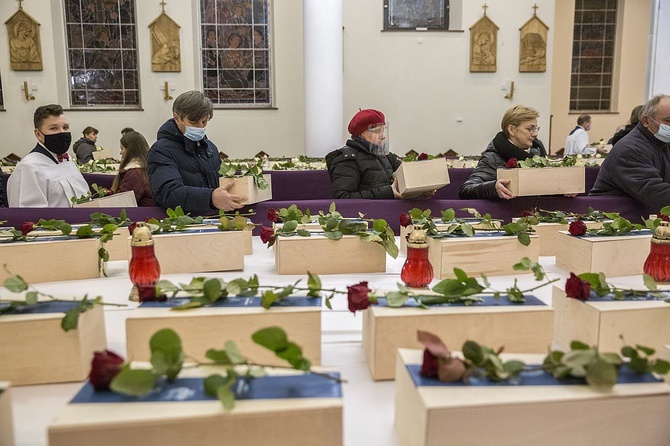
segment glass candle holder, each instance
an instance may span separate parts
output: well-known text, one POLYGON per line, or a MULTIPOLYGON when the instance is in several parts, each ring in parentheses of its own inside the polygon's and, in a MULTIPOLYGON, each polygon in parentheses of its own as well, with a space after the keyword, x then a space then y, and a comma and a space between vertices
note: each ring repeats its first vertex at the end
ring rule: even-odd
POLYGON ((406 286, 414 288, 423 288, 430 284, 434 277, 433 269, 428 256, 428 241, 425 231, 419 226, 415 226, 408 237, 407 250, 407 258, 401 270, 401 279, 406 286))
POLYGON ((129 273, 130 279, 134 286, 131 295, 131 300, 146 301, 157 300, 156 291, 156 285, 160 277, 160 266, 154 250, 154 242, 149 229, 143 222, 139 222, 133 232, 131 243, 131 259, 129 263, 129 273))
POLYGON ((668 222, 662 221, 655 230, 651 240, 650 248, 650 252, 644 264, 643 269, 644 273, 648 274, 657 282, 670 282, 670 227, 668 222))

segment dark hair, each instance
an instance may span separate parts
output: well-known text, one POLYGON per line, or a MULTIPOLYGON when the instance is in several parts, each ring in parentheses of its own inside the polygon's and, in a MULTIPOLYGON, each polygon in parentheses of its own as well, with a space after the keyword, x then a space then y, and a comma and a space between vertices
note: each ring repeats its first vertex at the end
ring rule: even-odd
MULTIPOLYGON (((119 166, 119 170, 121 170, 127 166, 131 161, 135 160, 139 163, 143 178, 148 182, 149 181, 147 171, 147 153, 149 149, 148 143, 142 134, 134 131, 130 131, 123 136, 120 140, 120 144, 126 148, 126 154, 119 166)), ((111 190, 115 193, 117 192, 120 185, 120 172, 114 179, 111 190)))
POLYGON ((584 115, 580 115, 577 120, 577 124, 580 126, 591 121, 591 116, 587 114, 582 114, 584 115))
POLYGON ((643 105, 638 105, 632 110, 629 122, 632 125, 636 125, 639 121, 639 115, 643 105))
POLYGON ((182 119, 186 118, 193 122, 198 121, 207 116, 210 120, 213 116, 213 103, 205 94, 199 91, 192 90, 181 94, 176 99, 173 104, 172 111, 182 119))
POLYGON ((239 40, 239 45, 242 45, 244 41, 243 37, 238 33, 230 33, 232 34, 228 35, 227 40, 228 45, 230 48, 232 44, 231 43, 233 37, 237 37, 239 40))
POLYGON ((51 116, 55 116, 57 117, 63 115, 64 113, 62 106, 55 104, 51 104, 47 105, 41 106, 35 110, 33 121, 34 121, 34 127, 39 130, 45 119, 51 116))
POLYGON ((90 126, 87 126, 83 131, 82 133, 84 136, 88 134, 96 134, 96 136, 99 132, 98 130, 90 126))
POLYGON ((125 127, 125 128, 121 130, 121 134, 124 135, 130 132, 134 132, 134 129, 129 127, 125 127))

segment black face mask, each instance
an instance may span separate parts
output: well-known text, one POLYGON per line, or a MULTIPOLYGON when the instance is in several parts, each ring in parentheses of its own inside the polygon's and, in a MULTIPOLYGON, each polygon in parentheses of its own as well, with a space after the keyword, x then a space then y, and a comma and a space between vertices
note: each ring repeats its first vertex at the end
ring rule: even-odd
POLYGON ((50 134, 43 134, 44 138, 44 146, 51 152, 57 155, 60 155, 64 153, 68 150, 71 143, 71 132, 60 132, 62 133, 50 134))

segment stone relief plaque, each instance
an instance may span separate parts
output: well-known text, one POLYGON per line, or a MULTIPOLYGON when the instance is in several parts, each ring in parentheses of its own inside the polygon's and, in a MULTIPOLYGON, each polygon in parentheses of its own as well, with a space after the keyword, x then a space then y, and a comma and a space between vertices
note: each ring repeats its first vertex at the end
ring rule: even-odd
POLYGON ((520 29, 519 72, 546 72, 546 58, 548 26, 536 16, 537 5, 535 4, 533 16, 520 29))
POLYGON ((149 26, 151 37, 151 57, 152 71, 157 72, 181 72, 180 45, 180 26, 163 11, 160 16, 153 21, 149 26))
POLYGON ((19 10, 12 15, 5 23, 7 27, 11 69, 18 71, 43 71, 39 26, 41 25, 19 6, 19 10))
POLYGON ((475 24, 470 27, 470 72, 495 72, 497 68, 497 35, 499 27, 494 22, 487 17, 486 10, 487 6, 484 4, 484 15, 475 24))

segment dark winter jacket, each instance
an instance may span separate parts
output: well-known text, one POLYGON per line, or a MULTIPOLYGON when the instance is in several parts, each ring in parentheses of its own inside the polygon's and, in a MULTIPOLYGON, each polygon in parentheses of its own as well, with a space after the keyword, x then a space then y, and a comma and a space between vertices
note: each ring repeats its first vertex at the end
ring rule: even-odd
POLYGON ((636 125, 631 124, 627 124, 624 128, 615 133, 612 138, 611 137, 607 144, 611 144, 613 145, 615 144, 625 136, 633 129, 634 129, 636 125))
POLYGON ((326 161, 333 188, 333 199, 393 199, 394 195, 391 185, 393 181, 393 173, 400 166, 401 162, 393 153, 385 156, 377 156, 370 153, 368 142, 360 137, 354 137, 347 141, 345 146, 326 155, 326 161))
POLYGON ((499 132, 488 145, 483 154, 476 167, 467 181, 462 184, 459 190, 459 197, 462 199, 486 199, 499 198, 495 188, 495 184, 497 179, 497 169, 504 167, 510 158, 515 158, 520 161, 536 155, 546 157, 546 151, 541 141, 535 139, 529 153, 511 143, 507 137, 503 132, 499 132))
POLYGON ((118 192, 133 191, 137 202, 138 206, 154 206, 153 196, 147 176, 142 171, 142 167, 137 167, 135 168, 124 168, 119 171, 119 183, 118 192))
POLYGON ((195 142, 185 138, 178 128, 174 119, 170 119, 162 125, 157 134, 157 140, 148 152, 148 173, 155 204, 167 208, 175 208, 180 205, 186 212, 190 212, 196 215, 208 215, 219 211, 212 205, 212 192, 219 187, 219 177, 218 172, 221 163, 217 147, 205 137, 202 141, 195 142))
POLYGON ((73 150, 77 156, 77 160, 80 164, 84 164, 93 159, 92 153, 97 150, 95 143, 84 137, 82 137, 73 144, 73 150))
POLYGON ((656 213, 664 206, 670 205, 670 145, 659 140, 639 122, 636 127, 632 130, 613 147, 601 165, 594 186, 588 195, 628 195, 640 202, 656 213))

